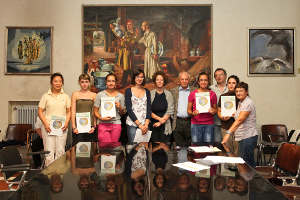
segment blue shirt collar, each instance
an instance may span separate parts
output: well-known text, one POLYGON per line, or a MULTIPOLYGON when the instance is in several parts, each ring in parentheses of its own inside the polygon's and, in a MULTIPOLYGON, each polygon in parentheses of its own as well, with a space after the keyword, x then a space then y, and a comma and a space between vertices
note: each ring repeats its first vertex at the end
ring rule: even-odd
POLYGON ((179 91, 190 91, 190 87, 188 86, 186 90, 183 89, 181 85, 179 88, 179 91))

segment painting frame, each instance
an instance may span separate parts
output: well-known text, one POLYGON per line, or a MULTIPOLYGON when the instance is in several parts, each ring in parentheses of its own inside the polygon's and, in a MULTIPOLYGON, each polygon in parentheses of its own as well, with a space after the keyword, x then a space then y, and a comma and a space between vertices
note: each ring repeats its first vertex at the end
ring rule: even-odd
POLYGON ((248 49, 247 56, 247 72, 248 77, 269 77, 292 76, 296 76, 295 67, 296 63, 295 56, 296 49, 295 42, 295 27, 248 27, 247 30, 248 49))
MULTIPOLYGON (((96 13, 105 13, 111 15, 114 11, 116 15, 114 19, 115 20, 119 17, 123 18, 124 14, 123 11, 123 7, 126 7, 125 18, 123 22, 124 27, 126 28, 126 20, 133 19, 135 24, 134 29, 137 28, 140 30, 140 34, 143 34, 141 29, 142 19, 148 21, 146 20, 152 17, 147 18, 146 14, 141 15, 140 18, 134 17, 133 18, 129 11, 130 9, 132 12, 132 8, 136 8, 138 13, 139 11, 141 14, 143 9, 151 9, 154 7, 166 9, 170 18, 170 9, 174 10, 187 8, 190 9, 204 9, 205 6, 209 11, 209 21, 201 22, 203 27, 206 22, 206 25, 206 42, 207 43, 203 44, 204 48, 203 52, 208 54, 203 55, 202 57, 207 56, 206 60, 202 62, 202 65, 197 65, 203 70, 209 74, 210 80, 212 80, 213 68, 213 45, 212 47, 213 39, 213 4, 206 4, 178 5, 119 5, 101 5, 96 4, 94 5, 88 4, 88 5, 82 4, 82 59, 83 73, 91 74, 91 91, 98 92, 102 90, 98 86, 96 90, 93 81, 102 74, 97 72, 95 76, 90 73, 90 68, 97 68, 97 65, 101 65, 97 61, 97 56, 92 59, 88 60, 86 55, 87 53, 87 49, 86 47, 93 43, 87 36, 86 32, 90 31, 94 29, 94 33, 97 32, 99 27, 103 28, 106 36, 110 38, 112 36, 108 36, 109 32, 106 30, 109 25, 106 21, 105 24, 102 20, 101 14, 97 14, 96 20, 94 19, 89 19, 89 17, 96 13), (104 12, 99 12, 98 8, 107 8, 109 7, 116 7, 119 11, 104 10, 104 12), (90 13, 86 14, 86 8, 90 9, 90 13)), ((181 16, 181 18, 175 21, 183 25, 178 26, 181 32, 181 40, 179 39, 177 43, 182 44, 183 39, 182 35, 188 35, 188 39, 185 40, 190 40, 190 28, 196 29, 201 26, 201 25, 197 24, 191 24, 198 20, 205 20, 202 18, 200 19, 191 17, 193 12, 184 11, 189 14, 181 16)), ((190 56, 191 46, 195 45, 193 42, 188 41, 189 43, 184 47, 188 50, 183 57, 188 63, 193 62, 192 67, 187 69, 191 69, 197 62, 201 56, 202 51, 200 49, 200 56, 197 58, 198 55, 196 50, 199 44, 196 41, 194 51, 195 56, 190 56)), ((170 27, 174 25, 174 21, 168 21, 169 18, 162 19, 164 17, 162 13, 158 13, 156 16, 149 20, 150 24, 157 36, 160 37, 158 32, 155 32, 155 28, 157 28, 159 23, 160 18, 161 22, 166 24, 169 22, 170 27)), ((115 63, 114 72, 118 78, 117 84, 117 88, 122 94, 130 85, 130 78, 128 78, 127 83, 123 88, 121 77, 123 79, 124 75, 120 76, 118 71, 118 67, 124 69, 115 63)), ((178 75, 185 70, 179 70, 174 74, 166 72, 169 77, 169 81, 165 88, 169 89, 179 84, 179 80, 178 75)), ((194 72, 195 70, 191 73, 186 69, 191 76, 191 85, 197 85, 197 76, 200 72, 196 70, 197 73, 194 72)), ((155 86, 151 80, 149 86, 146 81, 145 89, 146 88, 151 90, 155 88, 155 86)), ((143 47, 139 47, 141 51, 139 55, 143 58, 139 60, 145 61, 143 57, 145 51, 143 47)), ((178 63, 174 62, 181 67, 183 62, 180 56, 176 56, 178 63)), ((113 56, 112 58, 106 59, 107 63, 113 63, 114 61, 113 56)), ((117 52, 119 50, 119 41, 116 41, 117 52)), ((108 40, 103 43, 106 45, 110 44, 111 41, 108 40)), ((106 46, 104 51, 108 52, 108 46, 106 46)), ((104 87, 104 80, 100 80, 104 87)), ((164 54, 161 58, 161 60, 165 59, 164 54)), ((162 40, 164 50, 165 50, 165 45, 162 40)), ((179 51, 182 56, 182 50, 180 49, 179 51)), ((109 17, 106 16, 102 19, 106 19, 109 17)), ((152 13, 150 11, 142 13, 152 13)), ((206 13, 204 12, 194 12, 197 13, 206 13)), ((93 37, 93 33, 91 33, 92 37, 93 37)), ((195 32, 193 36, 196 36, 195 32)), ((94 47, 90 47, 91 50, 94 47)), ((164 53, 168 51, 164 51, 164 53)), ((174 60, 169 62, 173 62, 174 60)), ((169 68, 169 64, 167 67, 169 68)))
POLYGON ((6 26, 6 38, 5 71, 5 75, 51 75, 53 70, 53 55, 52 57, 53 49, 53 26, 6 26))

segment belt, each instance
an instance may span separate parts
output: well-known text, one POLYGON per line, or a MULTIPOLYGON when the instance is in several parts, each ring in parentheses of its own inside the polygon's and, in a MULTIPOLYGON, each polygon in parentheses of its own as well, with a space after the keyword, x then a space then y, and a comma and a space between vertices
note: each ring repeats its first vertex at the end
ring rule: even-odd
POLYGON ((177 119, 181 119, 182 120, 187 121, 191 119, 190 117, 185 118, 177 117, 177 119))

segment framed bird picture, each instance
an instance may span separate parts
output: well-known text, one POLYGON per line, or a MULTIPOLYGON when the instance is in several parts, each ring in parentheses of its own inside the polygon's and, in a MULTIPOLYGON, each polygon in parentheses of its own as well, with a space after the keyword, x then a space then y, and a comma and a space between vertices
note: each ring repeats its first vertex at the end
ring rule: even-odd
POLYGON ((30 75, 34 74, 39 75, 50 75, 52 72, 52 37, 53 27, 6 27, 6 60, 5 75, 30 75))
POLYGON ((249 45, 248 54, 248 76, 279 76, 294 75, 294 52, 295 30, 294 28, 248 28, 248 47, 249 45))

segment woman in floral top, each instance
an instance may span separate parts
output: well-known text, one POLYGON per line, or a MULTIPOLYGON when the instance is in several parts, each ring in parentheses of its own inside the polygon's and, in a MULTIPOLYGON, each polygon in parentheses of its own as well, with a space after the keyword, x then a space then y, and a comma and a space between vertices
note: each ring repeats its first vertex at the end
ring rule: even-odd
POLYGON ((126 119, 128 139, 128 142, 131 143, 133 142, 137 129, 141 129, 142 134, 146 134, 148 130, 148 126, 150 121, 151 115, 151 100, 150 91, 142 86, 146 85, 145 84, 145 78, 144 71, 138 68, 133 74, 131 82, 134 86, 125 90, 125 103, 127 110, 128 115, 126 119))

